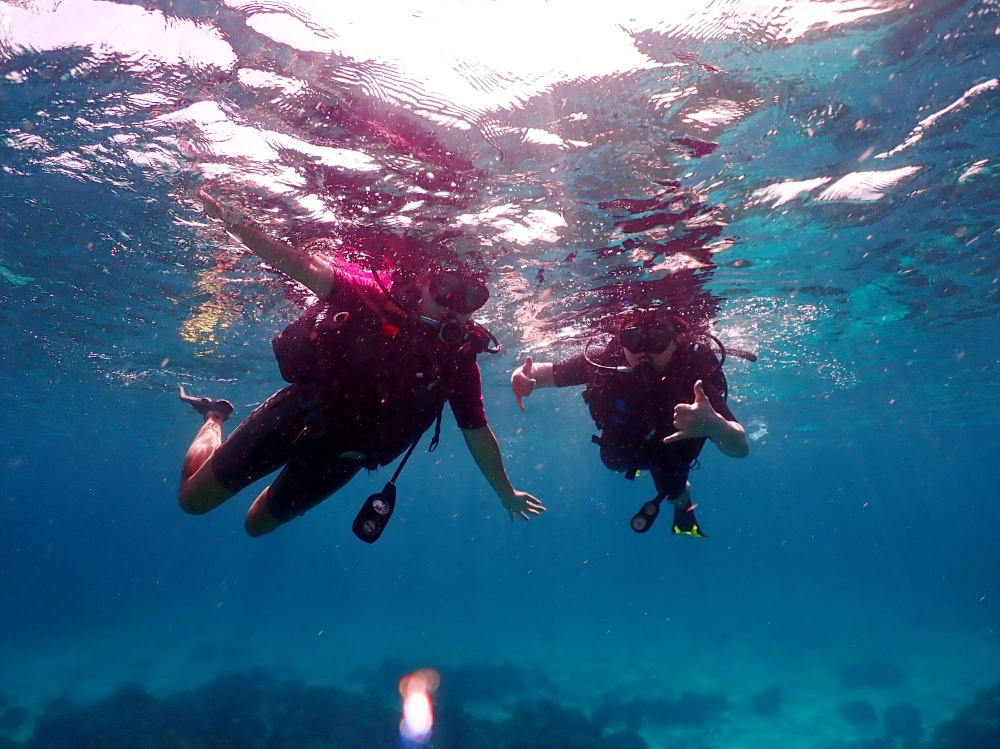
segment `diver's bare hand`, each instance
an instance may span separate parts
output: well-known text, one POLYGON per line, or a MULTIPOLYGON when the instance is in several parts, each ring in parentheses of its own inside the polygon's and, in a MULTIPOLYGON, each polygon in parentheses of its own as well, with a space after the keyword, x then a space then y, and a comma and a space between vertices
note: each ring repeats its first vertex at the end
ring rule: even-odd
POLYGON ((509 514, 511 522, 515 522, 515 515, 519 515, 526 521, 531 519, 531 516, 537 516, 546 509, 537 498, 527 493, 516 490, 512 490, 512 494, 507 496, 501 497, 501 502, 509 514))
POLYGON ((527 355, 524 365, 514 370, 511 377, 511 387, 515 397, 515 400, 520 410, 525 411, 522 399, 530 395, 537 384, 537 380, 532 378, 532 357, 527 355))
POLYGON ((674 411, 674 427, 677 431, 663 439, 664 444, 668 444, 685 439, 691 439, 704 437, 713 438, 725 424, 725 419, 716 412, 705 393, 702 381, 698 380, 694 386, 694 402, 689 404, 681 403, 676 405, 674 411))
POLYGON ((211 218, 219 219, 224 218, 227 209, 213 196, 204 189, 197 190, 196 195, 203 204, 204 213, 211 218))
POLYGON ((204 189, 199 189, 196 193, 197 197, 202 201, 205 215, 211 218, 220 219, 227 225, 234 225, 241 226, 245 224, 246 220, 242 212, 238 209, 225 204, 218 200, 204 189))

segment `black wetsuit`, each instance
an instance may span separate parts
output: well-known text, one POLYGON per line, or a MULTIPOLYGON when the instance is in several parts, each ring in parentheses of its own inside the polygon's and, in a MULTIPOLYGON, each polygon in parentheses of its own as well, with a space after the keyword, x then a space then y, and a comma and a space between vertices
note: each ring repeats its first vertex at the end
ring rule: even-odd
POLYGON ((434 423, 447 401, 461 429, 478 429, 487 425, 475 352, 466 346, 448 347, 439 341, 432 330, 403 318, 384 315, 385 297, 378 289, 346 274, 338 278, 333 291, 319 312, 326 327, 316 325, 322 339, 315 348, 315 355, 293 366, 281 361, 282 375, 295 383, 273 394, 228 437, 210 459, 213 473, 223 487, 235 493, 284 465, 267 494, 268 511, 283 523, 308 510, 348 483, 361 468, 373 469, 391 463, 434 423))
MULTIPOLYGON (((672 500, 684 493, 690 469, 696 462, 706 438, 687 439, 664 445, 662 439, 675 432, 673 412, 676 405, 694 403, 694 383, 702 379, 705 392, 713 408, 727 420, 736 420, 725 401, 726 381, 719 361, 706 345, 679 345, 662 375, 608 371, 592 366, 582 354, 554 364, 553 373, 556 386, 587 385, 583 395, 601 435, 594 439, 600 447, 601 459, 608 468, 632 478, 637 470, 650 470, 658 493, 672 500)), ((600 365, 614 367, 627 365, 621 346, 614 344, 602 352, 590 354, 590 359, 600 365)))

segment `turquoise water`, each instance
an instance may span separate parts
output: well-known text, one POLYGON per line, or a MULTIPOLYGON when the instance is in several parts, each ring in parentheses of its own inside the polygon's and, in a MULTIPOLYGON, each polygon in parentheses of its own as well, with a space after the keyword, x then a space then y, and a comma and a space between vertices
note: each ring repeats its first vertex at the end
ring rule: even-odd
POLYGON ((372 747, 398 744, 399 677, 423 666, 440 671, 434 747, 993 748, 1000 746, 1000 564, 997 454, 1000 276, 996 106, 1000 98, 1000 6, 992 2, 858 2, 623 4, 428 2, 369 7, 201 2, 0 3, 0 414, 0 747, 372 747), (382 540, 367 548, 349 532, 357 507, 389 477, 367 474, 304 517, 259 540, 246 537, 241 522, 257 486, 204 517, 185 516, 175 503, 180 462, 199 423, 175 389, 231 399, 240 419, 282 385, 269 345, 308 298, 205 218, 193 191, 207 183, 282 239, 410 235, 490 271, 491 302, 477 316, 506 346, 500 357, 481 357, 487 410, 514 484, 545 501, 547 514, 511 526, 447 414, 438 451, 417 450, 399 483, 400 505, 382 540), (614 305, 661 297, 674 281, 716 298, 715 332, 729 346, 757 353, 757 363, 729 358, 730 404, 752 439, 750 457, 731 461, 709 446, 691 480, 708 541, 670 535, 665 522, 637 537, 627 523, 654 490, 647 475, 630 484, 600 465, 588 411, 577 389, 537 391, 521 414, 509 394, 509 372, 529 354, 541 362, 579 353, 614 305), (682 137, 719 145, 700 156, 682 137))

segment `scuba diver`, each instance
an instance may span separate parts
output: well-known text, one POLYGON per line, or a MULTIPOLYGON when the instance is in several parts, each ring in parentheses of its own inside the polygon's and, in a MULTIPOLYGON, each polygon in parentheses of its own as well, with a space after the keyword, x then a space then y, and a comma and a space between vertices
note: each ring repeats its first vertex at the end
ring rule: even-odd
POLYGON ((272 341, 282 377, 291 384, 271 396, 223 441, 222 425, 234 411, 229 401, 188 396, 181 387, 180 397, 205 418, 184 459, 178 496, 181 509, 192 514, 208 513, 252 483, 281 468, 274 482, 255 499, 246 515, 245 530, 251 536, 261 536, 313 508, 349 482, 362 468, 373 470, 407 453, 392 479, 381 492, 368 498, 352 528, 361 540, 371 544, 381 535, 395 505, 395 480, 425 431, 437 422, 431 450, 437 446, 443 406, 448 402, 475 462, 509 514, 527 520, 546 510, 534 496, 515 489, 507 476, 498 443, 486 420, 476 354, 497 349, 495 337, 470 318, 488 300, 489 292, 481 280, 466 272, 440 269, 407 274, 396 272, 388 287, 373 265, 371 275, 350 273, 321 256, 270 237, 245 216, 201 190, 197 193, 208 216, 222 220, 227 230, 272 267, 307 286, 320 300, 272 341))
MULTIPOLYGON (((518 406, 524 411, 523 399, 537 388, 585 385, 583 397, 601 434, 592 438, 599 446, 601 459, 606 466, 633 481, 640 470, 650 470, 658 495, 643 505, 630 522, 636 533, 646 533, 657 518, 664 498, 674 506, 672 533, 705 537, 695 517, 688 476, 707 438, 725 455, 740 459, 750 452, 745 432, 727 405, 727 384, 722 368, 726 352, 720 362, 707 341, 715 339, 692 328, 682 317, 662 308, 624 312, 616 322, 616 337, 602 350, 591 355, 589 347, 581 354, 556 363, 534 363, 530 356, 512 373, 511 386, 518 406)), ((755 359, 752 354, 739 351, 739 355, 755 359)))

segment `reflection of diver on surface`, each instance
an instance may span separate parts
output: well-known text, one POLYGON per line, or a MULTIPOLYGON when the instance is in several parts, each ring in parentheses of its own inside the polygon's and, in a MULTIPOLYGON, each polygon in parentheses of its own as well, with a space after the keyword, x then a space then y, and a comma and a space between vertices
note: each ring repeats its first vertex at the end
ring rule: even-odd
POLYGON ((682 318, 660 310, 625 312, 617 322, 617 337, 603 350, 594 354, 588 351, 557 363, 533 363, 530 357, 512 373, 511 384, 518 405, 538 387, 586 386, 583 397, 601 434, 592 438, 600 447, 601 459, 607 467, 633 480, 640 470, 650 470, 658 496, 643 505, 630 523, 634 532, 646 533, 658 516, 661 502, 665 499, 674 505, 672 532, 704 537, 694 515, 687 477, 707 438, 712 440, 723 454, 733 457, 744 457, 750 451, 744 430, 726 404, 727 386, 720 362, 710 348, 708 336, 695 334, 682 318))
MULTIPOLYGON (((185 511, 198 515, 212 510, 250 484, 282 467, 275 481, 253 503, 244 522, 248 534, 259 537, 307 511, 347 484, 361 470, 388 465, 409 449, 407 459, 424 432, 437 421, 432 447, 436 446, 442 408, 449 403, 472 456, 513 521, 516 514, 526 519, 545 510, 535 497, 512 487, 484 410, 477 354, 489 350, 493 337, 470 318, 486 301, 489 293, 481 281, 466 273, 438 269, 408 277, 399 272, 392 292, 378 276, 353 275, 318 256, 269 237, 239 213, 222 205, 205 192, 198 192, 208 215, 223 219, 227 229, 271 266, 304 284, 321 299, 272 342, 283 378, 290 383, 260 406, 223 442, 221 425, 233 412, 229 402, 180 395, 206 419, 184 459, 178 502, 185 511)), ((382 492, 369 498, 355 522, 355 533, 371 543, 382 533, 394 504, 397 473, 382 492)))

